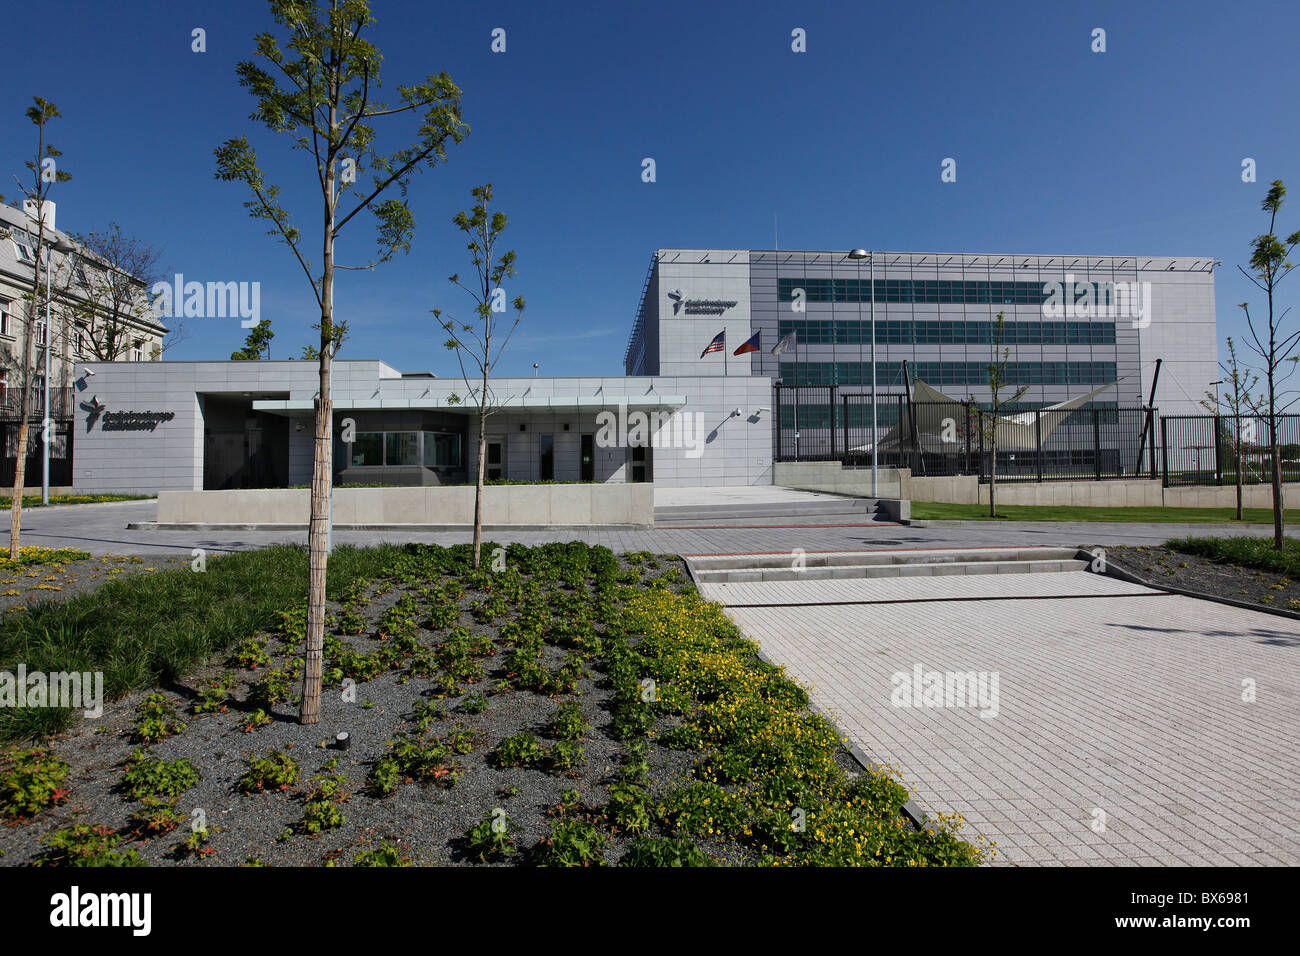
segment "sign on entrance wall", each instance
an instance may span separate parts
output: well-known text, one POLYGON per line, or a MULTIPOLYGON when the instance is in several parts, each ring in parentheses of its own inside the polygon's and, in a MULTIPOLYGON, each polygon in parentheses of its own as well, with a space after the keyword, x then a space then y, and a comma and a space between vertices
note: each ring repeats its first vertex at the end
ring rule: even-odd
POLYGON ((673 313, 677 314, 682 311, 690 315, 720 315, 728 310, 737 306, 737 300, 712 299, 694 299, 686 297, 686 293, 679 289, 675 289, 667 293, 669 298, 673 300, 673 313))
POLYGON ((171 411, 165 412, 143 411, 122 411, 103 413, 102 431, 117 430, 142 430, 151 432, 162 422, 169 421, 174 418, 175 413, 171 411))

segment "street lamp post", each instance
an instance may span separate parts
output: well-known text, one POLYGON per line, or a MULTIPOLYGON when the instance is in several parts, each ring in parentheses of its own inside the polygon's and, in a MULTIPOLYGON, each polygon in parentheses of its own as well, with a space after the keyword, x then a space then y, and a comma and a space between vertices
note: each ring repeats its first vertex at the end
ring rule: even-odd
MULTIPOLYGON (((43 473, 42 478, 42 501, 44 505, 49 505, 50 445, 52 437, 51 398, 50 384, 51 366, 50 354, 53 340, 51 330, 51 251, 57 251, 63 254, 73 253, 77 246, 65 239, 57 238, 55 242, 45 247, 45 269, 46 291, 45 316, 43 328, 44 348, 42 454, 43 473)), ((15 467, 25 467, 25 462, 18 462, 15 467)))
POLYGON ((871 426, 872 444, 871 491, 873 499, 879 495, 878 471, 877 383, 876 370, 875 306, 874 293, 874 255, 862 249, 854 249, 847 254, 849 259, 860 260, 866 258, 870 260, 870 343, 872 422, 871 426))

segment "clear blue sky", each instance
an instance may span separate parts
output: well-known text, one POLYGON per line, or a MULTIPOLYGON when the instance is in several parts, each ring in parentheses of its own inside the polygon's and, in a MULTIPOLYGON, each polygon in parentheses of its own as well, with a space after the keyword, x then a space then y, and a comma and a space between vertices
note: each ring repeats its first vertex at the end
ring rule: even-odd
MULTIPOLYGON (((470 134, 441 167, 417 176, 409 196, 419 225, 412 252, 375 272, 342 274, 335 301, 353 330, 341 358, 381 357, 403 369, 456 373, 428 310, 468 314, 468 299, 445 278, 468 269, 462 241, 450 221, 476 184, 490 181, 511 221, 506 242, 519 256, 519 275, 507 290, 529 300, 524 323, 498 371, 509 374, 617 374, 651 252, 658 247, 769 248, 777 215, 782 248, 874 248, 909 251, 1215 256, 1220 336, 1243 334, 1238 301, 1260 301, 1235 270, 1266 221, 1257 208, 1271 180, 1281 178, 1294 190, 1280 230, 1300 229, 1300 133, 1290 73, 1300 32, 1300 5, 1293 2, 909 3, 642 2, 450 3, 374 0, 387 88, 445 69, 461 87, 470 134), (957 158, 957 183, 940 183, 942 158, 957 158), (657 183, 641 182, 642 157, 657 160, 657 183), (1089 51, 1094 27, 1107 30, 1107 53, 1089 51), (1242 158, 1258 161, 1257 183, 1241 182, 1242 158), (507 53, 489 51, 495 27, 507 30, 507 53), (790 33, 806 29, 808 53, 792 53, 790 33)), ((83 232, 117 221, 126 232, 163 248, 165 270, 192 279, 261 282, 263 315, 274 322, 273 357, 291 357, 315 337, 312 295, 295 261, 243 210, 244 187, 214 180, 213 148, 230 136, 247 134, 306 229, 316 224, 307 157, 247 118, 254 100, 235 80, 235 64, 251 57, 253 36, 272 24, 259 0, 44 1, 10 6, 0 118, 5 196, 33 148, 33 127, 22 115, 34 94, 53 100, 64 114, 50 130, 74 179, 55 190, 60 228, 83 232), (207 30, 207 53, 190 52, 194 27, 207 30)), ((226 358, 245 336, 234 319, 190 319, 189 337, 170 358, 226 358)), ((344 239, 340 261, 361 261, 374 248, 370 221, 357 219, 344 239)), ((1300 277, 1292 277, 1284 302, 1300 296, 1300 277)))

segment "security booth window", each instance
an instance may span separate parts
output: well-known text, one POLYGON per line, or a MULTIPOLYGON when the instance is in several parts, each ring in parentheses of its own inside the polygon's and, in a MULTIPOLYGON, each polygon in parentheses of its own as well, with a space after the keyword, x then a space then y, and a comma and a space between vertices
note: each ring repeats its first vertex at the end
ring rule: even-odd
POLYGON ((381 466, 418 466, 455 469, 462 467, 461 436, 454 433, 419 431, 399 432, 358 432, 351 445, 350 467, 381 466))
POLYGON ((455 434, 428 432, 424 432, 422 436, 423 440, 423 462, 426 467, 459 468, 461 463, 460 446, 460 436, 455 434))
POLYGON ((390 466, 409 465, 419 465, 419 440, 420 434, 416 432, 390 432, 385 434, 385 464, 390 466))
POLYGON ((351 447, 351 463, 353 467, 377 465, 383 465, 383 433, 358 433, 351 447))

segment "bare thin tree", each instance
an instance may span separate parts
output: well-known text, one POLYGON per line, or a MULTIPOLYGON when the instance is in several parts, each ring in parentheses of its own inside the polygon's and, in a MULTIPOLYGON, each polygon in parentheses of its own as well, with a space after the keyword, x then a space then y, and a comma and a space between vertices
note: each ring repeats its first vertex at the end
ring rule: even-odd
MULTIPOLYGON (((27 230, 33 237, 34 262, 32 283, 26 298, 27 321, 24 326, 22 359, 18 371, 18 385, 21 391, 14 482, 12 494, 10 532, 10 560, 16 562, 20 559, 22 499, 25 488, 26 461, 35 388, 34 355, 37 328, 43 327, 44 320, 37 317, 42 303, 46 301, 45 284, 51 281, 44 273, 47 245, 53 245, 55 237, 47 227, 44 212, 53 184, 70 180, 72 176, 57 163, 62 153, 46 140, 46 126, 61 115, 53 103, 36 96, 32 106, 26 110, 26 116, 37 128, 35 158, 24 163, 31 176, 30 186, 19 180, 19 187, 35 214, 35 220, 27 230)), ((51 337, 46 329, 47 344, 51 337)))
POLYGON ((460 322, 449 317, 443 320, 441 309, 431 310, 449 337, 443 345, 456 354, 469 396, 477 401, 477 461, 473 545, 473 568, 480 568, 487 421, 491 411, 492 397, 489 376, 522 318, 525 301, 520 295, 513 300, 514 320, 504 338, 498 340, 494 351, 494 338, 499 331, 497 315, 506 312, 506 294, 500 283, 516 275, 514 251, 506 251, 497 256, 496 248, 507 225, 507 215, 499 211, 489 214, 492 191, 491 183, 471 189, 475 202, 470 212, 460 211, 452 221, 468 236, 467 246, 476 275, 472 286, 461 281, 458 274, 448 278, 450 282, 467 291, 474 298, 476 318, 473 322, 460 322), (471 370, 478 385, 471 384, 471 370))
POLYGON ((66 311, 74 327, 68 332, 81 331, 80 339, 85 351, 98 361, 116 361, 157 335, 168 345, 173 344, 164 337, 168 331, 159 320, 151 305, 147 292, 160 277, 160 251, 150 243, 123 234, 117 223, 110 223, 106 230, 75 236, 84 251, 74 267, 66 311))
POLYGON ((1266 423, 1270 447, 1274 542, 1275 549, 1282 550, 1284 546, 1284 506, 1281 475, 1281 450, 1278 433, 1280 417, 1291 402, 1284 401, 1283 385, 1296 370, 1296 347, 1300 340, 1300 329, 1288 332, 1282 326, 1290 308, 1281 309, 1278 302, 1278 284, 1295 268, 1288 256, 1300 241, 1300 230, 1281 240, 1275 234, 1277 215, 1284 203, 1286 188, 1281 180, 1274 180, 1260 208, 1269 216, 1269 231, 1253 239, 1250 272, 1238 265, 1240 272, 1265 294, 1267 312, 1257 320, 1251 313, 1249 303, 1239 304, 1246 316, 1251 342, 1247 345, 1261 358, 1265 385, 1264 394, 1247 400, 1266 423), (1282 371, 1289 364, 1291 369, 1282 371))

